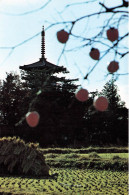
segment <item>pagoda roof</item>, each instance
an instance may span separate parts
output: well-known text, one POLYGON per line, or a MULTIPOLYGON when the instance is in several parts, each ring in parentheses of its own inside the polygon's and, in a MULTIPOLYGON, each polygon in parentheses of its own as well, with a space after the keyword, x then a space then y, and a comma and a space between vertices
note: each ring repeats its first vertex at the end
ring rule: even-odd
POLYGON ((45 68, 49 69, 48 68, 52 69, 50 68, 56 69, 60 68, 60 67, 54 64, 49 62, 44 58, 42 59, 39 60, 39 61, 29 64, 21 66, 18 68, 25 70, 40 69, 40 70, 45 68))
POLYGON ((47 61, 45 57, 45 36, 44 25, 43 28, 41 32, 41 59, 40 57, 39 61, 29 64, 18 67, 23 70, 32 70, 36 69, 41 70, 45 68, 50 69, 55 69, 59 71, 62 70, 62 67, 64 71, 65 69, 63 66, 61 67, 47 61))

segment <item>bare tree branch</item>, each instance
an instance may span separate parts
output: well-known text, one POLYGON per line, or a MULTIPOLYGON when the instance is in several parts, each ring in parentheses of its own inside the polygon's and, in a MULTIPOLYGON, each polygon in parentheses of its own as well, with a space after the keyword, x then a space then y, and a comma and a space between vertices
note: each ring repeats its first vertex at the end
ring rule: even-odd
POLYGON ((52 0, 48 0, 47 3, 44 4, 40 7, 34 10, 33 10, 26 12, 17 14, 13 13, 11 13, 0 11, 0 14, 12 16, 22 16, 34 13, 39 11, 45 8, 52 0))
POLYGON ((98 0, 88 0, 90 1, 87 1, 83 2, 85 1, 81 2, 73 3, 66 5, 62 11, 59 13, 62 13, 68 8, 72 6, 85 5, 83 4, 93 3, 98 0))
POLYGON ((128 2, 127 2, 123 0, 123 3, 120 5, 110 8, 106 7, 103 3, 100 2, 99 4, 103 7, 105 8, 106 12, 112 12, 116 9, 120 8, 127 7, 129 6, 128 2))
MULTIPOLYGON (((104 34, 106 30, 112 26, 116 26, 117 28, 121 25, 121 21, 125 22, 126 21, 127 22, 128 13, 129 13, 126 9, 129 5, 127 4, 129 3, 124 0, 122 0, 122 1, 121 5, 117 5, 113 7, 107 7, 104 3, 104 1, 99 3, 101 9, 100 11, 84 15, 73 20, 63 20, 63 17, 60 15, 60 17, 61 21, 58 21, 54 23, 51 23, 47 21, 45 22, 49 23, 48 27, 44 30, 46 31, 51 28, 58 25, 63 24, 65 29, 66 28, 70 26, 69 32, 69 37, 73 37, 83 42, 80 45, 70 49, 70 48, 66 49, 67 44, 68 42, 65 44, 59 56, 57 64, 59 64, 59 62, 63 54, 64 56, 65 52, 71 52, 76 51, 87 46, 92 46, 96 43, 98 43, 106 47, 107 48, 100 53, 103 53, 102 57, 100 58, 86 75, 83 79, 88 79, 88 78, 91 73, 99 63, 108 53, 108 52, 113 51, 115 55, 119 55, 122 58, 128 54, 127 48, 124 48, 124 46, 121 47, 126 50, 124 51, 126 52, 121 52, 119 51, 122 41, 129 36, 129 33, 127 32, 116 41, 112 43, 112 45, 107 43, 105 37, 104 39, 104 34), (82 35, 75 34, 74 30, 75 25, 81 21, 84 20, 98 16, 104 17, 102 16, 104 15, 108 16, 106 17, 108 18, 104 21, 103 25, 99 26, 100 30, 96 35, 91 37, 87 37, 82 35), (125 8, 125 10, 124 10, 120 8, 125 8)), ((16 48, 28 42, 39 35, 40 35, 41 31, 33 36, 11 47, 0 47, 0 49, 7 49, 11 50, 8 55, 4 61, 11 55, 16 48)), ((93 3, 97 1, 95 0, 87 0, 87 1, 68 4, 65 6, 62 12, 56 12, 59 14, 63 13, 66 10, 70 7, 75 6, 91 3, 92 2, 93 3)), ((11 14, 17 16, 30 14, 38 11, 46 7, 52 0, 48 0, 46 4, 42 5, 40 8, 30 11, 19 14, 11 14)), ((11 13, 7 13, 5 14, 9 14, 11 13)), ((79 66, 78 69, 80 71, 79 66)))

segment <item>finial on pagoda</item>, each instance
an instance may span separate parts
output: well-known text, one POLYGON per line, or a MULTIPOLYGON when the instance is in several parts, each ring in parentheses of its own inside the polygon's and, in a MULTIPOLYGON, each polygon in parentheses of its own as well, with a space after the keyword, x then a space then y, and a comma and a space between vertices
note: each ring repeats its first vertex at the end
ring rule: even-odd
POLYGON ((45 36, 44 25, 41 33, 42 38, 41 43, 41 59, 45 59, 45 36))

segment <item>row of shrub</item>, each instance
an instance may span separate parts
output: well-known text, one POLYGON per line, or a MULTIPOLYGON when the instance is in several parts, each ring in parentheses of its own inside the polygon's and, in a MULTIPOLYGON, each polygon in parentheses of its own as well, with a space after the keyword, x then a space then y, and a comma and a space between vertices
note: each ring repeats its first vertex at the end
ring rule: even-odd
POLYGON ((65 168, 69 167, 74 168, 88 168, 92 169, 92 168, 105 170, 109 169, 112 170, 127 171, 128 169, 128 165, 127 158, 121 158, 120 156, 116 155, 111 156, 110 158, 106 158, 106 159, 101 157, 100 155, 95 152, 92 152, 87 155, 83 155, 75 153, 67 154, 61 154, 49 153, 45 155, 47 164, 52 167, 60 167, 65 168))
POLYGON ((53 148, 41 149, 44 154, 51 153, 64 154, 77 153, 81 154, 94 152, 101 153, 128 153, 128 148, 126 147, 89 147, 87 148, 78 149, 66 148, 53 148))
POLYGON ((116 160, 104 161, 95 159, 85 160, 87 159, 83 160, 77 160, 73 159, 69 160, 68 159, 66 160, 61 159, 63 160, 61 160, 49 159, 45 161, 47 162, 47 164, 51 167, 53 167, 58 168, 56 167, 63 168, 74 168, 87 169, 91 169, 106 170, 123 171, 127 171, 128 169, 128 162, 124 160, 116 160))

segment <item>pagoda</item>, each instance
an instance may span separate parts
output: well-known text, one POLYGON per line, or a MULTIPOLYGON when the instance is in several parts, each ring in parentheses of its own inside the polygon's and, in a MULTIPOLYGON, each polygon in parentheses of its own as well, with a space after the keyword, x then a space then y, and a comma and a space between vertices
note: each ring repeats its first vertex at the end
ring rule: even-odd
POLYGON ((54 70, 55 68, 56 72, 58 69, 58 71, 62 68, 64 67, 61 67, 47 61, 45 57, 45 36, 44 25, 41 33, 41 59, 40 57, 39 61, 29 64, 25 65, 19 67, 20 69, 28 71, 26 70, 41 70, 45 68, 46 69, 50 69, 54 70))

